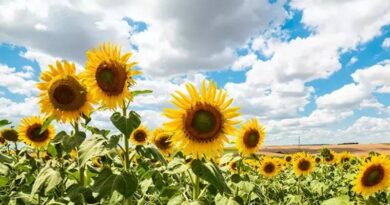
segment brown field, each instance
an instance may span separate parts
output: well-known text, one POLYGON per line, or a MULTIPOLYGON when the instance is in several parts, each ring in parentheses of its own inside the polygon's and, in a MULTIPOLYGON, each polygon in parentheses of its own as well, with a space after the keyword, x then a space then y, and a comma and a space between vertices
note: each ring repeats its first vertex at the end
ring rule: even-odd
POLYGON ((390 155, 390 144, 342 144, 340 145, 303 145, 299 146, 295 145, 277 146, 266 146, 260 149, 260 154, 271 154, 273 155, 293 153, 297 152, 302 151, 308 152, 314 154, 318 153, 324 147, 331 149, 337 152, 348 151, 356 155, 367 155, 371 151, 373 151, 385 154, 390 155))

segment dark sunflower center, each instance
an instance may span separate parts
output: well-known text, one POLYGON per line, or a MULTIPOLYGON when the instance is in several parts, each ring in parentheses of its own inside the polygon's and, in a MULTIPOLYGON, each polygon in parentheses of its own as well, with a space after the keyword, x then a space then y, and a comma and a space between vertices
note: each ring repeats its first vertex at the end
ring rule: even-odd
POLYGON ((233 162, 231 165, 231 169, 233 170, 237 170, 237 162, 233 162))
POLYGON ((2 134, 2 137, 7 140, 10 141, 16 142, 18 139, 18 135, 17 131, 13 130, 14 129, 10 129, 8 130, 4 130, 2 134))
POLYGON ((97 69, 95 76, 95 78, 100 89, 104 91, 107 94, 113 96, 121 94, 124 89, 125 89, 127 75, 125 66, 119 64, 119 63, 113 61, 111 62, 102 62, 97 69))
POLYGON ((348 157, 343 157, 341 161, 344 163, 345 162, 347 162, 351 159, 348 157))
POLYGON ((86 100, 86 90, 75 78, 71 76, 67 76, 62 79, 57 81, 52 84, 49 90, 49 97, 52 104, 55 108, 60 110, 69 111, 77 110, 85 104, 86 100))
POLYGON ((333 161, 334 157, 333 154, 330 154, 324 159, 328 162, 333 161))
POLYGON ((385 172, 384 173, 384 168, 380 165, 371 165, 364 173, 362 179, 361 179, 364 186, 368 186, 368 187, 377 185, 378 184, 383 180, 385 172))
POLYGON ((146 133, 142 130, 137 130, 134 135, 134 139, 138 142, 144 142, 146 139, 146 133))
POLYGON ((244 135, 244 143, 247 147, 251 148, 256 147, 260 139, 260 136, 258 131, 256 130, 251 130, 247 131, 244 135))
POLYGON ((196 141, 201 143, 206 142, 210 142, 217 138, 220 133, 221 133, 222 129, 222 116, 219 110, 215 107, 209 104, 202 104, 198 103, 192 108, 188 110, 185 119, 185 128, 188 136, 191 140, 196 141))
POLYGON ((49 136, 49 131, 47 129, 42 133, 40 135, 41 129, 41 125, 39 124, 32 124, 27 130, 27 136, 31 141, 36 142, 42 142, 46 140, 49 136))
POLYGON ((317 164, 318 163, 322 160, 321 159, 317 157, 315 160, 317 164))
POLYGON ((298 164, 298 168, 303 171, 306 171, 310 169, 310 162, 306 160, 301 160, 298 164))
POLYGON ((275 167, 273 163, 269 163, 265 165, 264 168, 264 172, 268 173, 272 173, 274 171, 275 167))
POLYGON ((0 136, 0 144, 4 144, 5 143, 5 139, 4 138, 0 136))
POLYGON ((286 159, 287 162, 290 162, 292 158, 291 156, 287 156, 286 159))
POLYGON ((170 137, 169 136, 165 136, 166 135, 159 137, 159 138, 156 144, 159 149, 164 150, 169 149, 171 145, 170 137))

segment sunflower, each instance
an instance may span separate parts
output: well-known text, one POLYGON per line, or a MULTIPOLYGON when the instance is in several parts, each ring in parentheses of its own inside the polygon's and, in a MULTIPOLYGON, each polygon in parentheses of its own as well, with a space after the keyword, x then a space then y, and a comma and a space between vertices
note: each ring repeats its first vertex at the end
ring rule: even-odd
POLYGON ((2 136, 1 134, 0 137, 0 143, 1 145, 6 143, 6 141, 2 136))
POLYGON ((324 161, 329 164, 334 164, 338 162, 338 157, 337 153, 332 150, 327 154, 329 155, 325 156, 324 157, 324 161))
POLYGON ((172 95, 173 98, 172 103, 176 105, 179 109, 165 109, 163 114, 172 120, 165 124, 166 129, 172 131, 176 131, 171 140, 187 155, 193 155, 196 159, 205 156, 209 158, 213 158, 219 156, 223 151, 224 143, 228 141, 227 135, 235 132, 235 124, 240 122, 232 119, 239 116, 238 107, 229 107, 234 99, 227 99, 227 92, 223 90, 217 90, 217 85, 209 80, 208 87, 206 85, 206 81, 204 80, 199 94, 194 85, 190 83, 186 84, 186 88, 190 96, 188 96, 179 91, 172 95))
POLYGON ((315 162, 313 158, 310 154, 304 153, 298 153, 296 158, 294 159, 293 164, 293 169, 297 177, 298 176, 305 176, 309 174, 313 171, 315 166, 315 162))
POLYGON ((265 127, 258 123, 257 119, 252 119, 241 126, 241 128, 238 133, 238 135, 236 139, 236 144, 238 151, 245 155, 249 155, 254 153, 258 151, 261 145, 263 144, 265 136, 265 127))
POLYGON ((112 109, 122 106, 125 100, 132 100, 132 95, 128 88, 130 86, 135 84, 133 77, 141 73, 140 71, 131 69, 137 64, 134 62, 127 62, 132 55, 131 52, 121 55, 120 47, 109 43, 105 43, 92 50, 87 51, 87 56, 86 69, 83 75, 83 79, 85 80, 86 84, 91 90, 93 97, 105 107, 112 109))
POLYGON ((152 141, 155 145, 162 153, 167 155, 172 153, 173 149, 173 146, 171 138, 172 138, 172 133, 164 130, 160 128, 158 128, 153 131, 153 136, 152 141))
POLYGON ((292 160, 292 156, 290 155, 286 155, 285 154, 284 159, 286 163, 290 163, 292 160))
POLYGON ((261 161, 260 163, 259 170, 262 175, 267 177, 270 178, 276 176, 281 170, 281 165, 278 163, 279 162, 271 157, 264 157, 261 161))
POLYGON ((339 152, 338 157, 339 163, 344 163, 350 161, 353 157, 353 156, 350 152, 346 151, 344 151, 340 153, 339 152))
POLYGON ((322 161, 321 157, 317 156, 316 158, 315 156, 315 162, 318 164, 322 162, 322 161))
POLYGON ((0 134, 0 137, 8 141, 17 142, 19 137, 18 138, 18 133, 15 129, 9 128, 5 128, 7 129, 2 130, 0 134))
POLYGON ((232 160, 234 161, 230 161, 228 165, 229 170, 233 173, 237 173, 238 171, 237 162, 239 161, 236 160, 232 160))
POLYGON ((103 165, 101 157, 93 157, 91 161, 92 161, 92 165, 96 168, 101 168, 103 165))
POLYGON ((130 136, 130 141, 135 145, 145 145, 148 139, 149 133, 148 129, 143 125, 140 125, 139 127, 134 130, 130 136))
POLYGON ((62 63, 58 60, 55 65, 49 65, 49 69, 41 74, 41 78, 42 82, 38 83, 37 86, 40 91, 40 99, 39 103, 42 112, 55 117, 59 122, 73 122, 78 120, 83 115, 89 115, 92 110, 92 105, 91 96, 76 74, 75 64, 65 61, 62 63))
POLYGON ((356 178, 354 182, 354 188, 353 188, 355 192, 361 194, 366 197, 378 192, 382 191, 390 187, 390 160, 381 154, 380 156, 372 156, 370 161, 366 162, 361 166, 356 178))
POLYGON ((55 134, 54 126, 50 125, 49 125, 46 130, 42 133, 40 133, 44 120, 43 118, 37 116, 33 116, 31 117, 23 118, 19 127, 19 136, 22 141, 31 146, 37 148, 42 147, 46 147, 50 141, 50 140, 54 138, 55 134))

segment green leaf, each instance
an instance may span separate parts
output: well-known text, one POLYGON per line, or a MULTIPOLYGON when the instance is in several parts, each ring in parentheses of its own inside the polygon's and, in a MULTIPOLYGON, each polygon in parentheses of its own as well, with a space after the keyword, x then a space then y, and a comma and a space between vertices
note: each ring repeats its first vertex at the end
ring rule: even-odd
POLYGON ((322 202, 321 205, 349 205, 354 203, 350 202, 349 197, 348 195, 342 195, 344 196, 340 196, 332 198, 322 202))
POLYGON ((9 156, 5 155, 1 153, 0 154, 0 162, 4 163, 8 163, 8 164, 13 162, 13 159, 9 156))
POLYGON ((132 111, 130 111, 128 118, 127 116, 123 116, 118 112, 113 113, 113 114, 111 117, 111 121, 118 130, 127 137, 129 137, 133 130, 137 128, 140 124, 141 122, 140 117, 136 112, 132 111))
POLYGON ((0 176, 0 187, 5 186, 7 184, 10 179, 8 177, 0 176))
POLYGON ((211 184, 211 185, 216 187, 220 193, 231 193, 230 189, 227 185, 223 176, 219 169, 215 164, 211 163, 204 163, 196 158, 191 164, 192 171, 198 176, 202 179, 205 180, 211 184))
POLYGON ((44 190, 46 194, 57 186, 62 180, 61 176, 59 172, 50 167, 50 164, 48 164, 43 168, 42 168, 37 177, 33 185, 31 193, 31 196, 33 196, 39 189, 40 188, 44 186, 45 188, 44 190))
POLYGON ((131 95, 134 97, 139 95, 148 94, 152 93, 154 91, 150 90, 135 90, 131 92, 131 95))
POLYGON ((11 122, 7 120, 0 120, 0 127, 1 127, 11 124, 11 122))
POLYGON ((46 118, 45 121, 44 121, 40 131, 40 134, 44 133, 47 129, 48 127, 55 118, 54 116, 49 116, 51 117, 46 118))
POLYGON ((234 200, 235 199, 231 197, 229 198, 225 196, 222 196, 218 194, 215 198, 215 205, 239 205, 239 203, 234 200))
POLYGON ((102 136, 98 135, 92 135, 92 136, 85 140, 80 146, 79 152, 80 160, 80 165, 83 166, 85 165, 87 161, 93 158, 93 157, 105 155, 106 151, 104 148, 104 143, 107 141, 102 136))
POLYGON ((179 195, 177 195, 173 197, 168 201, 167 205, 179 205, 184 204, 182 203, 186 200, 185 199, 181 194, 179 195))
POLYGON ((57 151, 54 145, 53 144, 49 144, 47 150, 47 151, 53 158, 57 157, 57 151))
POLYGON ((119 192, 122 195, 126 198, 128 198, 132 196, 137 189, 138 186, 138 182, 137 177, 131 174, 126 172, 119 174, 115 174, 108 168, 104 168, 101 172, 95 179, 95 183, 93 187, 93 190, 98 193, 100 197, 104 197, 109 196, 115 191, 119 192))
POLYGON ((58 133, 57 134, 51 142, 51 144, 58 144, 62 142, 64 138, 67 134, 65 131, 62 131, 58 133))
POLYGON ((137 153, 140 155, 150 159, 157 160, 161 162, 165 165, 167 164, 167 162, 164 157, 157 149, 153 147, 149 147, 137 146, 136 149, 137 153))

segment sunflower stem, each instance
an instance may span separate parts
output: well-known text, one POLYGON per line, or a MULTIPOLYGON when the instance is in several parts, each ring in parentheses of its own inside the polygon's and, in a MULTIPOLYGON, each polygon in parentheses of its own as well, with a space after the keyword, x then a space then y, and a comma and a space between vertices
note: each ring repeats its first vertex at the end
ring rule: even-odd
POLYGON ((195 181, 194 185, 193 198, 194 201, 198 199, 200 192, 200 186, 199 188, 200 184, 200 179, 198 175, 195 175, 195 181))
MULTIPOLYGON (((129 154, 129 144, 128 137, 124 135, 123 134, 124 139, 125 149, 125 171, 128 171, 130 165, 129 154)), ((126 117, 127 117, 127 108, 125 104, 125 102, 123 102, 122 113, 123 116, 126 117)))
POLYGON ((18 151, 17 142, 14 142, 15 150, 16 159, 19 160, 18 153, 18 151))
MULTIPOLYGON (((79 182, 80 186, 84 187, 85 181, 85 166, 83 165, 81 165, 79 155, 77 155, 79 163, 79 182)), ((75 136, 79 131, 79 125, 77 121, 76 123, 75 121, 74 126, 75 136)))

